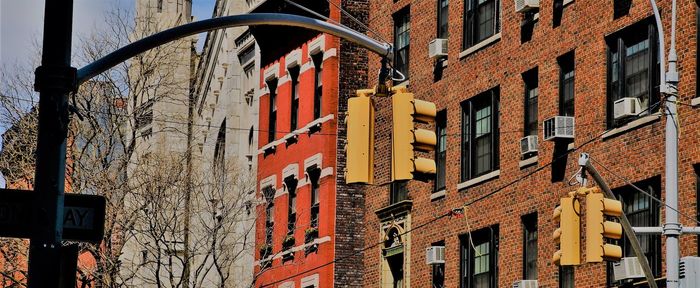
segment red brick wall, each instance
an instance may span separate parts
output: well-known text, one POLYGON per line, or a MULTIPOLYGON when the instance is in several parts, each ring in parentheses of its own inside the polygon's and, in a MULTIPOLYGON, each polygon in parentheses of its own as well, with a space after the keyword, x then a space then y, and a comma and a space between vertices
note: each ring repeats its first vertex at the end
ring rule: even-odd
MULTIPOLYGON (((439 110, 447 109, 447 159, 446 198, 430 201, 433 185, 413 181, 408 185, 412 202, 412 227, 421 225, 452 208, 461 206, 528 174, 553 160, 553 142, 540 142, 538 164, 522 169, 517 165, 520 160, 519 140, 523 135, 523 84, 521 73, 539 67, 539 123, 558 113, 559 67, 555 58, 575 49, 576 148, 606 130, 606 49, 605 36, 652 15, 649 1, 633 1, 629 15, 613 19, 613 1, 576 0, 564 8, 560 27, 553 27, 553 0, 540 0, 540 16, 531 41, 521 44, 520 33, 521 16, 515 12, 513 1, 501 1, 501 40, 460 59, 464 1, 449 1, 449 63, 441 80, 434 82, 434 60, 428 58, 428 44, 436 35, 436 0, 370 0, 369 26, 390 41, 393 36, 392 14, 410 4, 411 17, 410 48, 410 88, 417 98, 435 102, 439 110), (456 186, 460 181, 460 102, 496 86, 500 86, 500 176, 496 179, 459 191, 456 186)), ((466 216, 473 231, 499 223, 500 240, 498 285, 505 288, 522 278, 522 240, 521 215, 538 212, 538 278, 540 287, 558 287, 557 267, 550 260, 555 248, 550 236, 556 227, 550 216, 559 198, 572 189, 563 182, 552 182, 551 168, 546 168, 520 182, 468 207, 466 216)), ((664 161, 664 119, 605 140, 598 138, 579 150, 568 155, 565 174, 567 178, 578 169, 576 161, 580 152, 587 152, 604 166, 634 182, 661 175, 663 193, 664 161)), ((446 287, 459 287, 459 236, 469 232, 464 218, 445 218, 413 232, 410 269, 412 287, 430 287, 431 267, 425 264, 425 247, 444 238, 446 246, 446 287)), ((693 165, 700 162, 699 131, 694 128, 700 117, 698 109, 683 104, 680 108, 681 122, 679 181, 681 213, 695 215, 695 180, 693 165)), ((679 0, 677 42, 680 72, 680 100, 687 104, 696 94, 696 3, 679 0)), ((389 151, 380 147, 390 147, 390 100, 377 98, 377 112, 375 167, 375 183, 383 183, 389 180, 389 151)), ((389 204, 389 186, 366 187, 365 238, 368 245, 379 242, 379 221, 373 212, 389 204)), ((576 287, 602 287, 606 281, 604 264, 588 264, 576 268, 576 287)), ((365 253, 364 287, 378 287, 380 278, 379 263, 381 257, 378 247, 365 253)), ((682 256, 696 254, 695 236, 682 236, 682 256)), ((670 34, 670 0, 660 3, 667 35, 670 34)), ((603 176, 613 188, 626 185, 623 181, 599 167, 603 176)), ((379 58, 373 55, 369 59, 369 71, 378 71, 379 58)), ((680 217, 683 225, 694 225, 690 220, 680 217)))
MULTIPOLYGON (((318 153, 322 153, 322 168, 333 168, 333 175, 320 179, 319 238, 329 236, 331 241, 319 245, 317 252, 306 255, 303 250, 295 253, 293 260, 282 263, 282 259, 274 259, 271 269, 261 272, 259 266, 255 266, 255 273, 259 276, 256 281, 256 287, 279 281, 274 287, 283 282, 294 281, 298 288, 301 278, 318 273, 320 277, 320 287, 331 287, 333 282, 333 264, 319 269, 313 269, 331 261, 334 257, 335 229, 335 172, 336 151, 337 103, 338 85, 338 58, 334 56, 324 61, 322 78, 323 86, 322 109, 321 118, 333 113, 334 119, 323 124, 321 130, 313 134, 304 133, 298 136, 298 142, 290 145, 280 144, 275 152, 266 156, 262 154, 258 155, 258 186, 261 180, 276 174, 276 186, 279 191, 284 183, 282 170, 290 164, 299 164, 299 181, 304 177, 304 160, 318 153), (281 281, 289 276, 293 279, 281 281)), ((313 120, 314 68, 299 73, 299 115, 297 129, 303 127, 313 120)), ((276 140, 290 133, 291 80, 277 86, 277 113, 276 140)), ((272 254, 278 254, 282 249, 282 242, 287 233, 289 193, 274 199, 275 219, 272 254)), ((310 199, 310 184, 297 188, 297 223, 295 231, 296 246, 303 245, 305 229, 309 227, 310 199)), ((269 94, 264 94, 260 100, 260 148, 268 143, 267 138, 269 94)), ((265 242, 265 205, 259 190, 265 187, 258 187, 258 195, 261 200, 257 208, 258 216, 256 226, 256 248, 260 247, 265 242)), ((261 69, 262 73, 277 62, 280 68, 279 75, 281 79, 287 74, 283 56, 279 60, 261 69)), ((330 36, 320 35, 325 38, 325 50, 338 49, 337 40, 330 36)), ((299 48, 302 50, 302 64, 311 61, 308 56, 308 45, 311 41, 300 47, 291 47, 289 51, 299 48)), ((255 252, 256 260, 260 260, 258 248, 255 252)))

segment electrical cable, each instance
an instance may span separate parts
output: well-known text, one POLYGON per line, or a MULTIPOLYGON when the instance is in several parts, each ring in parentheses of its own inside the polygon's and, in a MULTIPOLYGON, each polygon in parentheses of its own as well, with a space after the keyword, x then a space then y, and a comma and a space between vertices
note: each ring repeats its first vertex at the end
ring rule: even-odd
POLYGON ((330 0, 325 0, 329 3, 334 6, 338 9, 344 14, 363 28, 370 32, 380 39, 386 43, 390 43, 384 39, 381 34, 378 33, 374 31, 369 27, 360 21, 355 17, 353 16, 348 12, 334 3, 330 0))
POLYGON ((628 179, 616 173, 615 173, 600 162, 595 159, 594 157, 589 158, 594 162, 595 162, 597 166, 601 167, 609 173, 623 181, 631 187, 649 197, 660 204, 686 218, 696 223, 696 224, 700 224, 699 220, 691 216, 681 212, 676 208, 672 207, 650 193, 640 188, 634 184, 628 179))

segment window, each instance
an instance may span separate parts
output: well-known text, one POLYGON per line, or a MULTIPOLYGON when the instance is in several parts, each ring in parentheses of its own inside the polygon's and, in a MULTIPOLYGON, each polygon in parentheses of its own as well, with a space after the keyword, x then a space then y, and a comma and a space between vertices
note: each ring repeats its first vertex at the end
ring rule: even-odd
POLYGON ((394 181, 390 186, 391 193, 390 196, 390 204, 394 204, 408 199, 408 196, 407 181, 394 181))
POLYGON ((559 269, 559 287, 562 288, 574 288, 575 286, 574 275, 574 270, 573 266, 560 266, 559 269))
POLYGON ((538 249, 537 244, 538 240, 537 221, 537 213, 532 213, 522 217, 523 237, 523 279, 532 280, 537 280, 537 259, 538 249))
POLYGON ((287 189, 288 193, 288 235, 293 235, 295 230, 296 223, 297 207, 296 203, 297 197, 296 189, 298 181, 293 175, 284 179, 285 185, 287 189))
POLYGON ((627 28, 606 39, 608 44, 608 100, 607 107, 608 127, 618 126, 632 120, 617 121, 613 120, 613 102, 623 98, 638 98, 643 112, 639 115, 645 115, 658 110, 657 100, 658 102, 659 69, 657 45, 655 26, 649 21, 643 21, 627 28))
POLYGON ((474 178, 498 169, 499 164, 498 161, 498 125, 499 103, 499 88, 494 88, 462 103, 462 122, 461 133, 462 137, 461 152, 461 180, 464 181, 474 178))
POLYGON ((446 157, 447 135, 447 127, 446 110, 442 110, 437 114, 436 121, 436 130, 437 140, 435 161, 437 167, 435 185, 435 191, 439 191, 445 188, 446 184, 446 157))
MULTIPOLYGON (((445 279, 445 265, 446 264, 443 263, 439 264, 433 264, 432 267, 432 288, 443 288, 445 287, 444 283, 445 279)), ((440 246, 444 247, 445 245, 444 241, 440 241, 435 243, 434 243, 430 246, 440 246)))
POLYGON ((499 16, 500 5, 499 0, 465 0, 465 8, 463 28, 463 49, 467 49, 500 32, 500 25, 499 16))
POLYGON ((559 70, 559 114, 562 116, 574 116, 575 109, 574 96, 574 75, 575 68, 574 59, 574 52, 572 51, 558 58, 559 70))
POLYGON ((463 236, 460 242, 461 249, 460 274, 460 288, 493 288, 497 287, 498 249, 498 226, 494 226, 479 230, 463 236))
POLYGON ((446 39, 448 38, 448 28, 449 0, 437 0, 437 38, 446 39))
MULTIPOLYGON (((624 186, 613 190, 614 194, 622 201, 623 209, 629 220, 632 227, 653 227, 660 226, 660 206, 650 197, 630 186, 624 186)), ((639 235, 637 237, 642 250, 649 262, 653 273, 656 277, 660 277, 661 259, 661 240, 660 235, 639 235)), ((659 176, 633 184, 653 196, 659 199, 660 183, 660 178, 659 176)), ((620 242, 623 249, 623 257, 636 257, 629 243, 624 235, 620 242)), ((608 264, 608 271, 609 281, 612 281, 612 266, 608 264)))
POLYGON ((267 203, 266 207, 265 220, 265 243, 267 247, 272 247, 274 224, 274 200, 275 190, 272 186, 268 186, 263 189, 263 195, 267 203))
MULTIPOLYGON (((406 7, 394 15, 394 44, 395 50, 393 66, 395 70, 401 73, 407 80, 409 76, 408 74, 409 68, 409 52, 410 30, 410 8, 406 7)), ((395 76, 400 78, 400 76, 396 75, 395 76)))
POLYGON ((522 75, 524 82, 525 89, 524 106, 524 136, 537 135, 538 127, 538 71, 536 67, 522 75))
POLYGON ((321 117, 322 111, 321 107, 322 103, 322 89, 323 85, 322 78, 323 73, 322 68, 323 53, 319 53, 312 56, 312 61, 313 59, 315 73, 314 82, 314 88, 315 86, 314 95, 314 101, 313 118, 318 119, 321 117))
POLYGON ((320 188, 320 177, 321 169, 315 165, 306 169, 309 176, 311 185, 311 198, 310 226, 319 228, 319 218, 320 194, 319 196, 320 188))
POLYGON ((162 12, 163 8, 163 0, 157 0, 157 12, 162 12))
POLYGON ((277 81, 275 80, 266 82, 270 90, 269 97, 269 111, 268 142, 273 142, 275 139, 276 129, 277 107, 276 99, 277 89, 277 81))
POLYGON ((290 132, 296 130, 298 125, 299 100, 299 85, 298 81, 299 71, 299 67, 297 66, 289 69, 289 73, 291 78, 291 99, 290 104, 291 102, 290 113, 290 132))

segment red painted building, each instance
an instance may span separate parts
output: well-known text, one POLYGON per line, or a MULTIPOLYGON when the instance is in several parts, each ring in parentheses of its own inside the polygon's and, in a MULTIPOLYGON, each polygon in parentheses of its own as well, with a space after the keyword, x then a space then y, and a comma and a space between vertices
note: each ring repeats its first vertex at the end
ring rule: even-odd
MULTIPOLYGON (((334 287, 340 285, 350 287, 360 287, 361 255, 356 252, 362 248, 362 212, 364 208, 364 194, 358 189, 344 185, 344 156, 341 152, 345 142, 344 114, 348 97, 363 83, 367 83, 366 52, 351 44, 329 35, 297 28, 261 26, 250 28, 261 50, 259 122, 258 174, 255 269, 255 287, 334 287)), ((334 1, 330 3, 326 1, 294 1, 298 4, 346 25, 355 24, 341 17, 340 7, 356 17, 367 19, 367 1, 334 1)), ((260 3, 250 13, 276 12, 297 14, 304 16, 317 17, 284 1, 268 0, 260 3)))

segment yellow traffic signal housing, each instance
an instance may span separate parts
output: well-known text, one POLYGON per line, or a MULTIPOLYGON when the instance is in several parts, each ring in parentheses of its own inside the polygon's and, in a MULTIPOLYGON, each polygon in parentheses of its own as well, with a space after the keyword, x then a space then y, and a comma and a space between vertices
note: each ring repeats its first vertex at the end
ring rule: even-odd
POLYGON ((373 184, 373 177, 374 135, 374 126, 375 116, 374 103, 370 96, 374 93, 372 89, 363 89, 357 91, 357 97, 348 98, 348 111, 345 119, 347 127, 346 159, 347 169, 345 176, 346 183, 356 183, 373 184))
POLYGON ((555 243, 559 245, 559 250, 554 253, 552 260, 555 265, 562 266, 581 265, 580 234, 580 203, 573 197, 569 197, 560 199, 560 206, 556 207, 554 211, 553 218, 555 221, 559 221, 559 227, 554 231, 553 238, 555 243))
POLYGON ((416 128, 414 123, 428 123, 433 122, 437 113, 436 105, 430 102, 414 99, 414 95, 408 92, 404 86, 392 88, 393 127, 392 134, 392 181, 401 180, 419 179, 422 180, 436 173, 436 164, 434 160, 415 156, 415 151, 421 151, 426 152, 434 150, 437 142, 437 138, 434 131, 424 129, 416 128))
POLYGON ((607 244, 604 238, 615 239, 621 239, 623 231, 621 224, 610 221, 606 221, 605 217, 619 217, 623 214, 622 207, 622 202, 611 199, 606 199, 602 193, 597 189, 586 194, 586 204, 587 208, 586 215, 586 261, 590 263, 598 263, 604 260, 609 261, 619 261, 622 256, 622 248, 617 245, 607 244))

